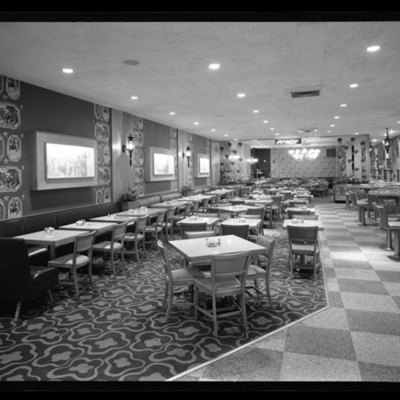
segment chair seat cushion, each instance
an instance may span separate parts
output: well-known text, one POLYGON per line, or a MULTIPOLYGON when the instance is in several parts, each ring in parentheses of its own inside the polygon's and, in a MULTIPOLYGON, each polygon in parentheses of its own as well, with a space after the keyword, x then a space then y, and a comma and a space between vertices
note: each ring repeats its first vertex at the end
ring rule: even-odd
POLYGON ((179 269, 173 270, 171 271, 173 276, 174 283, 178 283, 184 285, 188 284, 192 284, 194 283, 194 279, 192 274, 185 268, 181 268, 179 269))
MULTIPOLYGON (((97 243, 93 246, 93 250, 98 251, 110 251, 111 249, 111 242, 109 241, 103 241, 98 243, 97 243)), ((114 250, 120 250, 122 247, 121 243, 115 242, 114 245, 114 250)))
POLYGON ((125 239, 123 240, 128 241, 133 241, 137 240, 139 241, 144 239, 144 235, 143 234, 139 234, 137 235, 137 239, 135 239, 136 237, 134 233, 128 233, 126 234, 125 235, 125 239))
POLYGON ((292 244, 292 252, 298 254, 305 254, 303 255, 313 254, 314 252, 314 245, 300 244, 292 244))
POLYGON ((247 276, 249 278, 254 278, 252 277, 256 275, 260 275, 264 276, 266 273, 266 271, 262 268, 257 265, 251 264, 249 264, 247 276))
MULTIPOLYGON (((64 266, 68 267, 73 265, 73 254, 66 254, 48 262, 48 265, 51 266, 57 267, 64 266)), ((85 255, 78 255, 76 259, 76 266, 79 267, 87 264, 90 262, 90 258, 85 255)))
MULTIPOLYGON (((240 281, 236 277, 224 278, 216 277, 215 284, 215 291, 218 295, 231 294, 231 292, 239 292, 241 289, 240 281)), ((199 289, 204 291, 208 293, 212 293, 212 282, 211 278, 205 278, 203 279, 195 279, 195 284, 199 289)))

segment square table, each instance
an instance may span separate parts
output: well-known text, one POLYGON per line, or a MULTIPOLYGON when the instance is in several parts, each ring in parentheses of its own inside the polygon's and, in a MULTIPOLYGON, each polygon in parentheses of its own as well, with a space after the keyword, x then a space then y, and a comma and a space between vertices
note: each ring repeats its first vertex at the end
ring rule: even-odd
POLYGON ((216 217, 206 217, 198 216, 197 218, 193 218, 191 215, 191 217, 187 217, 181 220, 177 221, 177 225, 181 224, 182 222, 185 223, 189 223, 193 224, 198 223, 202 223, 206 222, 208 226, 209 226, 213 227, 219 220, 220 222, 220 218, 216 217))
POLYGON ((287 207, 285 210, 286 212, 291 211, 293 213, 305 211, 309 211, 310 215, 315 215, 315 208, 309 207, 304 208, 300 207, 287 207))
POLYGON ((128 216, 124 216, 113 214, 109 215, 96 217, 90 219, 90 221, 102 222, 119 223, 128 222, 128 225, 134 224, 137 218, 138 217, 128 216))
POLYGON ((118 222, 105 222, 89 221, 85 221, 83 224, 79 225, 76 223, 69 224, 61 226, 59 226, 59 229, 68 230, 75 230, 96 231, 96 234, 105 233, 103 232, 111 231, 113 228, 118 222))
POLYGON ((215 247, 208 247, 206 238, 201 238, 177 240, 170 241, 169 244, 179 253, 184 257, 187 262, 195 262, 210 261, 213 256, 218 255, 246 251, 252 254, 260 254, 266 251, 264 247, 234 235, 222 235, 215 238, 221 239, 221 244, 215 247))
POLYGON ((213 208, 219 209, 223 211, 232 212, 230 213, 236 214, 243 213, 250 209, 258 209, 261 207, 257 207, 248 205, 220 205, 213 208))
POLYGON ((152 217, 156 216, 159 212, 166 212, 166 208, 147 208, 147 212, 140 212, 139 209, 132 209, 123 211, 115 214, 118 217, 122 216, 123 217, 136 217, 136 218, 145 216, 152 217))
POLYGON ((324 228, 322 222, 319 220, 303 220, 302 222, 298 220, 297 221, 292 219, 285 219, 283 224, 283 228, 285 228, 289 225, 294 226, 307 227, 318 226, 319 230, 323 230, 324 228))
POLYGON ((84 231, 82 230, 60 230, 56 229, 50 234, 45 232, 44 230, 21 235, 14 237, 25 239, 26 244, 30 244, 43 246, 47 246, 50 260, 55 258, 55 248, 58 246, 74 242, 76 236, 91 231, 89 230, 84 231))
POLYGON ((261 219, 253 219, 244 217, 244 219, 240 218, 231 218, 224 220, 226 221, 221 222, 221 225, 238 225, 242 224, 245 225, 249 225, 249 230, 258 229, 261 223, 261 219))

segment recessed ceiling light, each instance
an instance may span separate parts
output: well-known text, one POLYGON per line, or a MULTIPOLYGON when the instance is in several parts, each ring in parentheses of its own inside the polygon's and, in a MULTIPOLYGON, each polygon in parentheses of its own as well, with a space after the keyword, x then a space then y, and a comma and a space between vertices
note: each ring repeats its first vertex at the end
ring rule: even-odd
POLYGON ((175 115, 177 113, 173 112, 169 112, 170 115, 175 115))
POLYGON ((359 132, 355 132, 355 135, 359 135, 359 132))
POLYGON ((276 136, 279 136, 279 133, 275 133, 276 136))
POLYGON ((400 120, 398 121, 396 122, 400 124, 400 120))
POLYGON ((335 127, 335 125, 333 124, 331 124, 330 127, 335 127))
POLYGON ((378 140, 376 139, 371 140, 374 142, 375 142, 378 140))
POLYGON ((351 88, 357 88, 359 86, 358 83, 353 83, 348 86, 351 88))
POLYGON ((340 116, 334 116, 334 119, 340 119, 340 116))
POLYGON ((266 124, 270 121, 267 120, 264 120, 263 123, 266 124))
POLYGON ((211 63, 210 65, 209 63, 208 69, 213 70, 218 70, 220 68, 220 64, 218 63, 211 63))
POLYGON ((347 107, 347 104, 346 103, 342 103, 341 105, 340 103, 340 107, 347 107))
POLYGON ((270 129, 271 131, 275 130, 275 128, 271 127, 270 129))
POLYGON ((242 98, 243 98, 247 95, 244 93, 239 93, 238 92, 237 97, 242 98))
POLYGON ((67 74, 71 74, 75 71, 71 68, 66 68, 68 67, 62 69, 63 74, 64 73, 67 74))
POLYGON ((238 138, 233 139, 236 141, 238 141, 238 138))
POLYGON ((138 96, 130 96, 130 99, 133 100, 138 100, 138 96))
POLYGON ((253 113, 259 113, 259 110, 255 109, 254 111, 253 109, 253 113))
POLYGON ((194 122, 194 125, 199 125, 199 122, 195 121, 197 122, 194 122))
POLYGON ((380 46, 378 45, 373 45, 366 48, 368 49, 365 49, 369 52, 375 52, 380 50, 380 46))
POLYGON ((212 128, 211 131, 214 132, 217 130, 214 128, 212 128))
POLYGON ((327 133, 331 133, 330 129, 329 131, 328 129, 327 133))
POLYGON ((228 134, 224 134, 225 138, 226 137, 230 136, 228 134))

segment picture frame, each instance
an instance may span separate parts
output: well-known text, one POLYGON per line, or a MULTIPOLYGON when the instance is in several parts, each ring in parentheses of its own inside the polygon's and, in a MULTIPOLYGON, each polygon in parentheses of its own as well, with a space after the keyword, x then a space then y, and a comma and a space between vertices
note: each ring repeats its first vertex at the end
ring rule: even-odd
POLYGON ((149 164, 147 168, 144 168, 145 172, 145 181, 159 181, 172 180, 176 179, 175 174, 175 156, 173 150, 165 148, 154 147, 150 147, 145 150, 147 151, 145 159, 149 164))
POLYGON ((194 176, 198 178, 203 177, 209 177, 210 175, 210 156, 207 154, 202 153, 198 153, 196 156, 196 162, 194 163, 194 167, 195 171, 194 172, 194 176))
POLYGON ((33 165, 31 179, 31 190, 47 190, 80 187, 98 186, 98 170, 97 166, 98 154, 98 148, 96 139, 39 131, 33 133, 33 165))

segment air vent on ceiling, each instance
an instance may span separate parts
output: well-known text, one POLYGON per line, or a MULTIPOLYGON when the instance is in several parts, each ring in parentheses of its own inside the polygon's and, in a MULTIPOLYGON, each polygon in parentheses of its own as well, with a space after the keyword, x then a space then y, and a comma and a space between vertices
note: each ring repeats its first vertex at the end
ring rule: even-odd
POLYGON ((324 85, 313 85, 311 86, 305 86, 301 87, 291 88, 287 90, 289 94, 290 94, 292 98, 301 98, 312 97, 316 97, 320 96, 324 85))
POLYGON ((312 97, 319 96, 320 94, 320 90, 314 90, 310 91, 290 91, 292 98, 297 98, 312 97))

